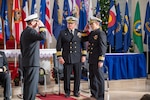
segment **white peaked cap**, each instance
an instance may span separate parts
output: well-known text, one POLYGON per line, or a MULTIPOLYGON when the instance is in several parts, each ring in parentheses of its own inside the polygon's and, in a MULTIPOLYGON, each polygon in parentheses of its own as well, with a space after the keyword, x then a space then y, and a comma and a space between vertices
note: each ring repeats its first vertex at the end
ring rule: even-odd
POLYGON ((79 20, 77 18, 72 16, 69 16, 66 18, 67 22, 75 22, 79 20))
POLYGON ((89 22, 91 23, 95 21, 101 22, 103 21, 99 18, 92 16, 90 16, 89 22))
POLYGON ((36 13, 31 15, 30 15, 25 18, 24 21, 29 21, 34 19, 38 19, 38 14, 36 13))

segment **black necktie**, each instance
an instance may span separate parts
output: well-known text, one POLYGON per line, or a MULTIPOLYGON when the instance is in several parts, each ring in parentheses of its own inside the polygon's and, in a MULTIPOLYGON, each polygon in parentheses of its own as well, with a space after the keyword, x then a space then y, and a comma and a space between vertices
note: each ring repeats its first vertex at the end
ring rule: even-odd
POLYGON ((71 33, 74 35, 73 31, 71 29, 71 33))

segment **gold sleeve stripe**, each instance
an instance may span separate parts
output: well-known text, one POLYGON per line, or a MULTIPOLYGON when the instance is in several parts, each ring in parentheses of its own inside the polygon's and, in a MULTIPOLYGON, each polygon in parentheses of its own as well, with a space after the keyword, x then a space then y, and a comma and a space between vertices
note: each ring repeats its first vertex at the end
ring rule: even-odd
POLYGON ((87 36, 89 35, 86 33, 82 33, 81 36, 84 36, 82 37, 87 36))
POLYGON ((97 20, 91 20, 90 19, 89 24, 95 23, 93 22, 97 22, 97 20))
POLYGON ((46 28, 40 28, 39 32, 40 31, 41 32, 42 31, 46 31, 46 28))
POLYGON ((86 55, 87 54, 86 50, 82 50, 82 54, 86 55))
POLYGON ((104 61, 105 57, 103 56, 99 56, 99 60, 104 61))
POLYGON ((58 56, 62 56, 62 52, 61 51, 57 51, 56 54, 58 56))

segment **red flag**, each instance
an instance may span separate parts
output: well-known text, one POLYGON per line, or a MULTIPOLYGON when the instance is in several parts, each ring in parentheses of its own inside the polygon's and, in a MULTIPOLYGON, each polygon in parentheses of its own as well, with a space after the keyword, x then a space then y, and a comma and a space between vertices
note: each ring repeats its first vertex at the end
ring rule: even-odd
POLYGON ((47 29, 47 33, 49 33, 47 35, 49 43, 53 42, 52 41, 52 33, 50 19, 50 1, 48 0, 46 0, 46 10, 45 21, 45 25, 47 29))
POLYGON ((0 39, 3 39, 2 28, 2 20, 0 16, 0 39))
POLYGON ((13 4, 12 15, 12 33, 17 43, 19 43, 20 39, 20 35, 23 29, 22 26, 21 10, 20 7, 20 0, 13 0, 13 4))
POLYGON ((23 29, 25 29, 27 25, 27 24, 24 20, 28 15, 28 2, 27 1, 29 0, 23 0, 22 9, 22 17, 23 29))

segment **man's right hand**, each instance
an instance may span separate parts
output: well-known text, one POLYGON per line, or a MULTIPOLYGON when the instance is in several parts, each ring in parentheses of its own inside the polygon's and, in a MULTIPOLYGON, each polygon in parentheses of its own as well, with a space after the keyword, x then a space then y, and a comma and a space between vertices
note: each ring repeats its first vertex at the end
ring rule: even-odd
POLYGON ((38 20, 37 23, 39 27, 44 27, 44 25, 42 21, 40 20, 38 20))
POLYGON ((63 58, 64 57, 59 57, 58 59, 60 64, 64 64, 65 62, 63 58))

